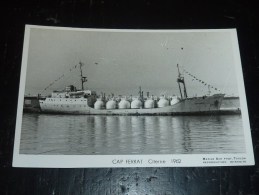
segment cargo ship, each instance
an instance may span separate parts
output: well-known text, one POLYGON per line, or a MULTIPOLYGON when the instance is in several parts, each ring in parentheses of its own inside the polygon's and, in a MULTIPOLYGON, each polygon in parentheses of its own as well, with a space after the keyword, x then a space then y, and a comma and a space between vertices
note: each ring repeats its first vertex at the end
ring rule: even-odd
MULTIPOLYGON (((184 77, 180 72, 178 64, 177 63, 178 75, 177 81, 180 93, 180 97, 176 96, 167 97, 163 96, 159 97, 149 96, 148 94, 144 98, 143 92, 140 87, 138 96, 134 97, 130 96, 120 96, 116 97, 112 95, 111 97, 105 97, 105 95, 99 95, 94 91, 88 90, 84 90, 84 84, 87 80, 86 77, 82 76, 82 64, 80 61, 79 65, 81 74, 80 82, 81 80, 81 88, 79 91, 74 85, 67 86, 65 90, 52 92, 51 96, 39 99, 40 108, 41 112, 46 113, 74 114, 97 115, 187 115, 210 114, 222 114, 221 105, 225 94, 219 93, 212 95, 207 95, 199 97, 188 97, 184 77)), ((238 113, 238 110, 224 110, 224 113, 238 113)))

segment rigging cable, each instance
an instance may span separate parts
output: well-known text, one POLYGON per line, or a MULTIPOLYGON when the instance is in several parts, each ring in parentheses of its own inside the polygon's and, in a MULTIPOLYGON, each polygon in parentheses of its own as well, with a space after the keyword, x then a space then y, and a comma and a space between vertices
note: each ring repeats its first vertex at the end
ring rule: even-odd
POLYGON ((191 78, 192 76, 192 81, 196 81, 206 86, 208 86, 209 90, 212 89, 214 89, 216 91, 221 92, 221 90, 217 88, 210 84, 209 84, 202 80, 198 78, 184 69, 183 72, 190 76, 191 78))
MULTIPOLYGON (((69 71, 63 74, 59 77, 53 81, 40 92, 40 94, 48 89, 62 79, 69 73, 73 71, 78 67, 79 67, 79 64, 75 64, 77 65, 73 65, 69 70, 69 71)), ((71 77, 67 77, 67 79, 69 78, 71 77)), ((84 66, 84 65, 85 64, 81 65, 84 66)))

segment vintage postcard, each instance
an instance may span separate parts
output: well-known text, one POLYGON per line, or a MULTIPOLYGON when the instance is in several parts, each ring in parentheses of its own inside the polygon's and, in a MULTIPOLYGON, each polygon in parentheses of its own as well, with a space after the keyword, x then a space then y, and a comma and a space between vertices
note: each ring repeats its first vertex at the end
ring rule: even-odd
POLYGON ((233 166, 254 165, 254 159, 246 98, 236 29, 200 30, 135 30, 89 29, 39 26, 26 25, 25 30, 23 54, 20 82, 13 161, 13 167, 183 167, 206 166, 233 166))

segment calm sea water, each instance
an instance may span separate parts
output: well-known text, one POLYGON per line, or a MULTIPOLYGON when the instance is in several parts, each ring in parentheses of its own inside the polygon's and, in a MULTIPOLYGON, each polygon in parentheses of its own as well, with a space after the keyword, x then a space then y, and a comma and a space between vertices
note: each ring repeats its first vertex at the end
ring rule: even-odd
POLYGON ((215 116, 97 116, 75 115, 58 115, 36 114, 28 114, 24 113, 23 117, 21 138, 20 153, 25 154, 65 154, 70 155, 107 154, 189 154, 212 153, 238 153, 245 152, 245 147, 243 137, 242 123, 240 115, 215 116))

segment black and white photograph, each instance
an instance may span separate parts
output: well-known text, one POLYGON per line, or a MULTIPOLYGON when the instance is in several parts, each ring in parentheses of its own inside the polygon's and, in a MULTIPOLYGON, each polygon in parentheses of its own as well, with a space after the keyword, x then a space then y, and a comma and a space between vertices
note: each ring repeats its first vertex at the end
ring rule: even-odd
POLYGON ((20 167, 135 167, 216 166, 254 165, 254 160, 242 69, 240 58, 236 29, 166 30, 140 30, 88 29, 26 25, 25 32, 15 139, 13 166, 20 167))

